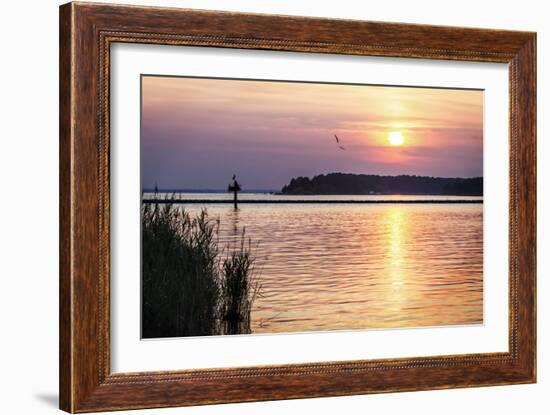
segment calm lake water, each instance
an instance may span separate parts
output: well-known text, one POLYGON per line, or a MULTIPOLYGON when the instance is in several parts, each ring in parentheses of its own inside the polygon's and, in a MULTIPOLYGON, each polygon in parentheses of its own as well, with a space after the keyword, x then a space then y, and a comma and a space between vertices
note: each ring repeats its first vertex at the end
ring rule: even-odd
POLYGON ((365 196, 282 196, 267 194, 239 194, 239 200, 293 200, 316 199, 320 203, 280 203, 268 204, 242 203, 236 211, 231 204, 208 204, 208 200, 231 200, 231 194, 176 194, 176 198, 207 200, 206 203, 180 203, 193 215, 205 207, 212 219, 220 218, 220 244, 227 245, 240 243, 243 226, 255 249, 257 263, 264 294, 256 300, 252 314, 253 333, 263 333, 413 327, 483 323, 483 205, 479 203, 411 204, 399 203, 400 200, 482 200, 475 197, 456 197, 379 195, 365 196), (335 201, 350 200, 390 200, 394 202, 379 204, 352 204, 335 201))

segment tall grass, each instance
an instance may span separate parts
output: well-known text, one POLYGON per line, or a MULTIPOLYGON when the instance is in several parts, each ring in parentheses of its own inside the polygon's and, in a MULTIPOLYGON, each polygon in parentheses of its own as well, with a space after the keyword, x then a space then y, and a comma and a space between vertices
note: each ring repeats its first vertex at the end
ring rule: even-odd
POLYGON ((245 235, 243 230, 240 249, 234 249, 223 262, 222 267, 222 278, 221 288, 222 308, 223 330, 225 334, 248 334, 251 332, 250 325, 250 317, 252 305, 256 297, 259 293, 259 284, 254 272, 254 259, 251 253, 251 244, 249 239, 248 245, 245 245, 245 235))
POLYGON ((246 238, 243 230, 241 242, 237 247, 219 247, 218 235, 220 223, 209 219, 205 209, 194 218, 185 210, 174 207, 173 203, 157 204, 144 203, 142 209, 142 334, 143 338, 194 336, 251 333, 250 318, 252 305, 260 290, 258 276, 255 270, 251 242, 246 243, 246 238))

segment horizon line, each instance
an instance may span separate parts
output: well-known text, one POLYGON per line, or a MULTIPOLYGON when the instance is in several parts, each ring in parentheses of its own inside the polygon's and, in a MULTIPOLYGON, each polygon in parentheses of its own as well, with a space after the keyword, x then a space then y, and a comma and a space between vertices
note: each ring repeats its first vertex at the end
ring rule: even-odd
MULTIPOLYGON (((334 172, 324 173, 308 176, 292 176, 290 180, 297 178, 306 177, 307 179, 334 174, 365 176, 392 177, 412 177, 438 179, 460 179, 464 180, 469 179, 483 179, 484 175, 478 176, 463 177, 457 176, 434 176, 410 174, 386 175, 367 173, 355 173, 334 172)), ((141 187, 142 192, 154 192, 156 187, 157 191, 172 192, 176 191, 181 192, 216 192, 225 191, 225 187, 221 188, 196 188, 174 187, 161 188, 157 186, 149 187, 141 187)), ((256 187, 245 190, 243 188, 242 193, 272 192, 280 192, 282 188, 266 188, 256 187)), ((282 186, 285 187, 290 181, 282 186)))
MULTIPOLYGON (((339 200, 313 200, 309 199, 289 200, 265 200, 261 199, 255 200, 239 200, 238 204, 484 204, 483 199, 457 199, 453 200, 431 199, 416 199, 394 200, 390 199, 372 200, 351 200, 347 199, 339 200)), ((142 204, 230 204, 234 204, 233 200, 227 199, 215 199, 211 200, 205 199, 178 199, 160 198, 142 199, 142 204)), ((484 197, 482 196, 464 196, 467 197, 484 197)), ((444 195, 447 196, 460 196, 458 195, 444 195)), ((438 196, 436 195, 426 195, 429 196, 438 196)))

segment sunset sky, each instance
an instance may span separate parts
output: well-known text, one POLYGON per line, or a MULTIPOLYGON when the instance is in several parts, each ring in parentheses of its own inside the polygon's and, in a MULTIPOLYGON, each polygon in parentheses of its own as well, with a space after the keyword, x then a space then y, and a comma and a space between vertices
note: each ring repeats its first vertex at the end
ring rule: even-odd
POLYGON ((330 84, 142 76, 141 164, 143 189, 151 189, 157 184, 160 189, 224 189, 235 172, 245 190, 278 190, 293 177, 336 172, 392 175, 407 174, 447 177, 474 177, 483 175, 483 91, 330 84), (333 135, 338 135, 345 150, 339 148, 333 135))

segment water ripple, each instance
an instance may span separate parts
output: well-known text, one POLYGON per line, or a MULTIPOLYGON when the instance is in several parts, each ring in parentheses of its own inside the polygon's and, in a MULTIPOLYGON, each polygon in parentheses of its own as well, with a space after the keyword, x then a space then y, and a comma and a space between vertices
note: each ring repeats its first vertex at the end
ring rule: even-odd
POLYGON ((253 242, 263 288, 263 296, 256 300, 252 314, 254 333, 402 327, 481 323, 483 316, 483 235, 482 204, 442 204, 408 205, 403 204, 367 205, 331 204, 245 204, 235 211, 228 205, 182 205, 193 214, 206 207, 211 218, 220 218, 220 242, 225 245, 239 243, 243 226, 253 242))

